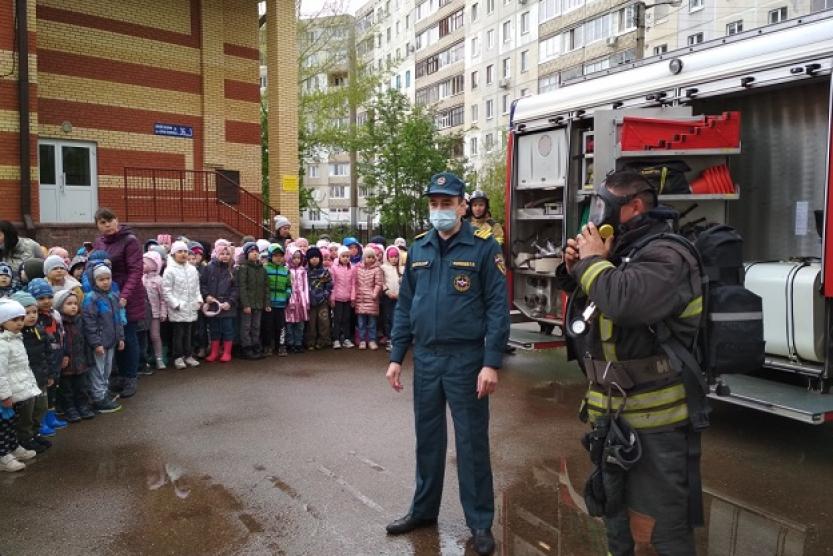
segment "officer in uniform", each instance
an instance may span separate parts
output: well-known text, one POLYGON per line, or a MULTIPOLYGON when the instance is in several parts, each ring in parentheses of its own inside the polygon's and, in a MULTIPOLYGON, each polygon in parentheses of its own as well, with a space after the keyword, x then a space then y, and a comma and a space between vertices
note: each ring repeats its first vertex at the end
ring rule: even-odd
POLYGON ((415 495, 408 515, 387 525, 388 534, 396 535, 435 524, 439 513, 447 452, 446 404, 450 406, 455 432, 460 497, 477 554, 490 554, 495 549, 491 529, 494 513, 494 499, 488 434, 489 416, 488 396, 495 391, 509 329, 509 320, 504 259, 499 246, 488 230, 476 230, 459 216, 460 207, 464 205, 464 184, 456 175, 446 172, 433 176, 427 193, 433 229, 416 237, 409 250, 395 314, 389 367, 386 376, 394 390, 402 391, 401 364, 410 345, 414 343, 414 404, 417 450, 415 495))
POLYGON ((571 293, 571 318, 584 318, 589 332, 571 340, 571 354, 578 357, 590 383, 582 409, 582 418, 593 423, 595 433, 604 416, 618 414, 637 433, 642 455, 625 473, 622 508, 604 516, 610 554, 616 556, 633 555, 635 550, 651 548, 660 555, 695 555, 693 527, 702 525, 702 505, 699 469, 700 432, 707 424, 705 394, 693 371, 680 362, 678 349, 693 351, 702 312, 702 291, 698 261, 690 251, 670 237, 669 219, 675 215, 670 209, 657 206, 657 194, 652 184, 636 172, 621 171, 611 174, 592 197, 590 221, 576 238, 568 240, 563 263, 556 272, 560 287, 571 293), (598 229, 610 225, 615 235, 603 239, 598 229), (593 302, 596 311, 583 311, 593 302))
POLYGON ((485 192, 480 190, 476 190, 469 196, 469 205, 468 220, 471 225, 477 229, 486 229, 490 231, 497 242, 502 246, 504 242, 504 232, 500 223, 493 219, 490 212, 489 199, 485 192))

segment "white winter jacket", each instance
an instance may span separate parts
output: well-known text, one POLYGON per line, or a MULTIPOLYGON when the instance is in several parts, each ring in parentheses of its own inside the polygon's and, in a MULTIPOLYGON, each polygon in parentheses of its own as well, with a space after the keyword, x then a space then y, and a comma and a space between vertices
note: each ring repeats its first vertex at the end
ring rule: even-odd
POLYGON ((163 290, 165 301, 168 306, 168 320, 172 322, 195 322, 198 317, 198 312, 202 305, 203 301, 200 290, 200 281, 197 269, 189 263, 179 264, 169 255, 167 265, 163 275, 163 290))
POLYGON ((5 329, 0 336, 0 400, 11 398, 14 403, 24 401, 35 397, 41 394, 29 365, 29 361, 21 333, 13 333, 5 329))

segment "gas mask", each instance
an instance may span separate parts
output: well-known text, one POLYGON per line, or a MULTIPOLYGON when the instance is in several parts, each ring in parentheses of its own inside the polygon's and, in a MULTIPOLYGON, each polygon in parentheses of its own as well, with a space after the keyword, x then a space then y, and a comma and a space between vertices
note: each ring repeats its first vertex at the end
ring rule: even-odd
POLYGON ((611 225, 615 231, 621 228, 620 216, 621 208, 642 193, 649 192, 653 193, 651 189, 647 188, 641 190, 636 193, 620 196, 610 191, 603 182, 595 190, 591 200, 589 216, 589 221, 599 228, 606 224, 611 225))

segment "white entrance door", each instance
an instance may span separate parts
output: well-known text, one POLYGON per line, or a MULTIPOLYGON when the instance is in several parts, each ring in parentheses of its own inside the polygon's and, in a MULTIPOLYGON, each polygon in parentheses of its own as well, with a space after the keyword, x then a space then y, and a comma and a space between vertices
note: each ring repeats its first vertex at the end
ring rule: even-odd
POLYGON ((48 223, 92 223, 97 205, 97 183, 96 146, 92 143, 87 143, 51 140, 40 140, 39 144, 40 200, 40 221, 48 223))

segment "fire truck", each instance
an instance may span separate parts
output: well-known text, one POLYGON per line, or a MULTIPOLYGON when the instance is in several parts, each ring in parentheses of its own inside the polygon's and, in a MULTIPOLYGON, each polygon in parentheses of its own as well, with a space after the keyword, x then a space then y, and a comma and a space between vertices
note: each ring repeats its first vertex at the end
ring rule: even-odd
POLYGON ((739 231, 744 238, 745 287, 762 298, 766 358, 764 367, 753 373, 723 375, 723 388, 712 388, 711 398, 814 424, 833 420, 833 275, 833 185, 831 135, 833 43, 833 16, 828 12, 789 21, 667 53, 579 79, 547 93, 516 100, 512 108, 507 149, 506 222, 510 295, 516 322, 510 335, 515 346, 535 349, 564 346, 566 295, 555 287, 555 271, 567 238, 575 236, 587 219, 592 192, 612 170, 653 166, 670 185, 659 194, 660 202, 678 209, 680 227, 705 222, 725 223, 739 231))

